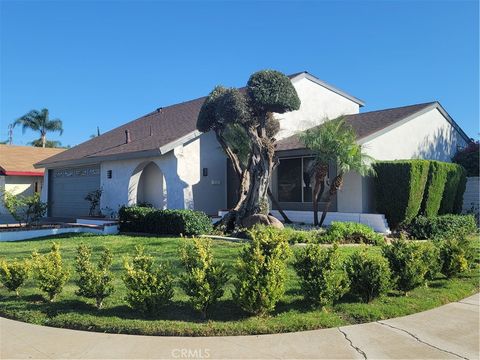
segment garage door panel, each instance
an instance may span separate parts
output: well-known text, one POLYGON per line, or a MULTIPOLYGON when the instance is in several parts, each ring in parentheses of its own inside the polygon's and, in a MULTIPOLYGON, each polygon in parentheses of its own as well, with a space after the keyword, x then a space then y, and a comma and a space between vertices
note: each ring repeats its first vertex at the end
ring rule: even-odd
POLYGON ((49 215, 56 217, 75 217, 88 215, 90 203, 84 199, 87 194, 100 188, 100 170, 99 166, 86 166, 82 167, 55 169, 49 170, 49 215))

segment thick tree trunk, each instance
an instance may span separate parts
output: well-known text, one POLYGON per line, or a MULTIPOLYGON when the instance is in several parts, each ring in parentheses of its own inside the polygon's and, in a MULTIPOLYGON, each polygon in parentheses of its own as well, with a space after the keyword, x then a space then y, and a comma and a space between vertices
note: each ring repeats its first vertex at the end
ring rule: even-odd
POLYGON ((46 136, 45 134, 41 134, 41 140, 43 149, 44 148, 46 147, 46 136))
POLYGON ((248 132, 252 145, 252 152, 247 169, 250 180, 249 187, 245 198, 242 204, 240 204, 237 219, 237 225, 241 225, 241 220, 251 215, 261 213, 262 203, 266 205, 270 179, 274 164, 274 148, 271 140, 266 137, 264 129, 259 129, 249 128, 248 132))
POLYGON ((328 199, 324 207, 320 221, 319 226, 322 226, 324 222, 330 206, 338 191, 342 187, 343 183, 343 174, 339 173, 334 179, 330 186, 329 192, 328 199))

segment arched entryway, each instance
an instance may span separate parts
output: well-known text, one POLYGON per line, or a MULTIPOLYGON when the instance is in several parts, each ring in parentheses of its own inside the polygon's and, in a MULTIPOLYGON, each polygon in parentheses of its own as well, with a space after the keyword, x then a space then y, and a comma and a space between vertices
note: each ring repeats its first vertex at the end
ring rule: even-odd
POLYGON ((134 204, 146 203, 150 204, 156 208, 162 209, 166 207, 166 189, 164 176, 161 170, 155 162, 147 162, 139 165, 133 172, 130 180, 129 199, 129 203, 133 205, 134 204))

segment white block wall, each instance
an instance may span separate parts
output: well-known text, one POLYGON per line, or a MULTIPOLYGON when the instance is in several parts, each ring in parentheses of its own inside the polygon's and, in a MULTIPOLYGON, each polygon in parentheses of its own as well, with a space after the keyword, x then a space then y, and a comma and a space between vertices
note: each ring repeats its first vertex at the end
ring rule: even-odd
POLYGON ((468 212, 472 210, 472 206, 477 212, 480 206, 479 203, 479 199, 480 177, 468 177, 467 180, 466 189, 463 198, 463 205, 462 212, 468 212))

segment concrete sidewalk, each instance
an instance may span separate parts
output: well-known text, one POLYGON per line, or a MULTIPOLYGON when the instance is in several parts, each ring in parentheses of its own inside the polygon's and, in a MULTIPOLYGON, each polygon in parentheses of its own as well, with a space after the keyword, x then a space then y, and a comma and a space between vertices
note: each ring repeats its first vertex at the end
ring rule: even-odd
POLYGON ((136 358, 149 359, 310 359, 479 359, 479 293, 472 297, 427 311, 404 317, 371 323, 328 329, 283 334, 252 336, 200 337, 195 338, 139 336, 95 333, 38 326, 0 318, 0 359, 18 358, 55 359, 64 358, 87 359, 132 359, 136 358))

